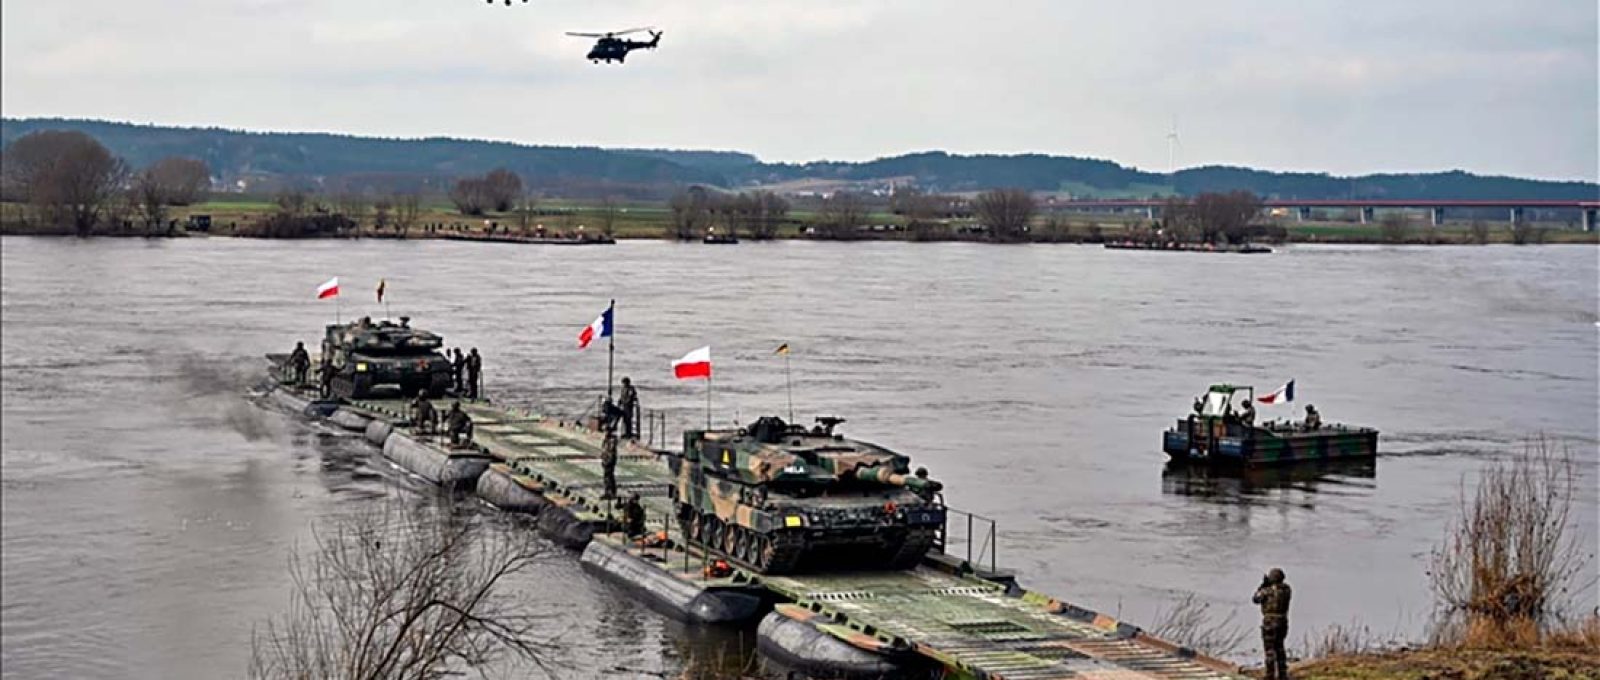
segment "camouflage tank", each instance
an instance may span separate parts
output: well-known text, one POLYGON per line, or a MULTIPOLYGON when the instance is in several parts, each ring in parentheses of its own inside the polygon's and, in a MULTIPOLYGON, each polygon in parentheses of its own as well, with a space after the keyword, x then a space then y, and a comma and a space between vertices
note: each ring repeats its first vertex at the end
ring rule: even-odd
POLYGON ((322 348, 323 355, 330 358, 335 371, 332 383, 333 394, 346 398, 365 398, 372 394, 374 388, 385 385, 396 386, 403 395, 410 396, 425 389, 430 397, 441 397, 452 384, 453 374, 449 360, 440 352, 443 342, 440 335, 410 327, 408 317, 402 317, 398 324, 386 320, 375 323, 366 318, 347 324, 327 326, 322 348))
POLYGON ((844 419, 820 417, 814 429, 788 424, 778 417, 762 417, 747 427, 734 430, 686 430, 683 451, 668 458, 674 480, 670 494, 689 540, 719 551, 755 570, 769 574, 789 573, 804 568, 910 568, 931 548, 946 516, 938 482, 928 479, 923 468, 911 474, 908 457, 868 443, 846 439, 832 431, 844 419))

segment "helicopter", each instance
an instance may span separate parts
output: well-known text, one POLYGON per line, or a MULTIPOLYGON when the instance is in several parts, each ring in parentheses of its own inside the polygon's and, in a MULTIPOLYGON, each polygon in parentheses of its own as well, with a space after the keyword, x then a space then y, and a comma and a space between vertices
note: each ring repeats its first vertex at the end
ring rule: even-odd
POLYGON ((655 49, 658 45, 663 32, 647 28, 636 28, 631 30, 602 33, 589 33, 567 32, 569 36, 580 37, 599 38, 586 57, 597 64, 603 61, 608 63, 614 60, 623 63, 628 52, 635 49, 655 49), (648 41, 635 41, 617 37, 642 31, 649 32, 652 39, 648 41))

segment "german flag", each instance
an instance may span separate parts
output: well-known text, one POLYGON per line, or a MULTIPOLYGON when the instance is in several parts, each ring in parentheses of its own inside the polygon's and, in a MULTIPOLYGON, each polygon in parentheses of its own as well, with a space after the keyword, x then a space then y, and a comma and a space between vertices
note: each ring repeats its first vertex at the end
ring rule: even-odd
POLYGON ((774 352, 775 355, 788 355, 790 352, 790 347, 788 343, 782 343, 774 352))

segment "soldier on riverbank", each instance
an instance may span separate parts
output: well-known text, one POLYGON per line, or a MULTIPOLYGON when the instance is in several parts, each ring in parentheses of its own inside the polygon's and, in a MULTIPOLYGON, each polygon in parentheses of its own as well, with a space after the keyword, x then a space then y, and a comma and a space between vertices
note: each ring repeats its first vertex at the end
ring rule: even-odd
POLYGON ((1284 642, 1288 631, 1288 613, 1292 592, 1281 569, 1273 568, 1266 574, 1251 600, 1260 606, 1262 615, 1262 635, 1265 658, 1264 680, 1289 680, 1284 642))
POLYGON ((293 372, 295 386, 304 385, 311 362, 310 357, 302 342, 297 341, 296 346, 289 356, 288 363, 293 372))

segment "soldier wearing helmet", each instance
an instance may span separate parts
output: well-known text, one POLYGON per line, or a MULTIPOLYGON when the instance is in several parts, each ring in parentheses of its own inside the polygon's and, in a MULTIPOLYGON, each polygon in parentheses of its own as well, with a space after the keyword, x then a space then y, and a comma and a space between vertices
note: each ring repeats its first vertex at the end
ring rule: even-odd
POLYGON ((470 416, 463 411, 459 401, 453 401, 451 408, 446 417, 446 424, 451 444, 470 444, 473 436, 473 424, 470 416))
POLYGON ((640 501, 640 496, 636 493, 631 493, 623 509, 623 522, 626 535, 631 538, 640 536, 645 533, 645 511, 640 501))
POLYGON ((602 498, 609 499, 616 499, 616 484, 615 469, 618 455, 617 451, 618 441, 614 431, 607 428, 603 442, 601 458, 604 492, 602 498))
POLYGON ((1262 615, 1262 634, 1265 659, 1264 679, 1269 680, 1289 680, 1284 644, 1288 629, 1288 612, 1292 593, 1290 587, 1286 582, 1284 572, 1278 568, 1273 568, 1266 574, 1251 600, 1260 606, 1262 615))
POLYGON ((310 357, 302 342, 297 341, 295 348, 291 353, 288 360, 289 365, 293 372, 295 386, 304 385, 310 365, 310 357))

